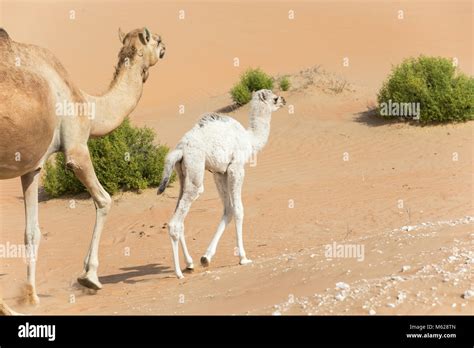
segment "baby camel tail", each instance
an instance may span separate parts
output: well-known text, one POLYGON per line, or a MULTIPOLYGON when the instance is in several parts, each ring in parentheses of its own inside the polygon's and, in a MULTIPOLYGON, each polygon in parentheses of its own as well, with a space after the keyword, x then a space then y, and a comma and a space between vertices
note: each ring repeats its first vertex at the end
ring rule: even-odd
POLYGON ((245 174, 244 167, 251 157, 262 149, 267 142, 270 130, 271 114, 285 104, 284 98, 276 95, 270 90, 260 90, 253 93, 250 105, 249 126, 246 130, 241 124, 231 117, 215 113, 206 113, 191 130, 186 133, 174 150, 169 153, 166 159, 163 177, 158 190, 158 194, 163 193, 167 187, 174 168, 177 174, 180 184, 180 193, 175 211, 168 225, 168 229, 172 244, 175 272, 178 278, 184 278, 179 264, 178 243, 181 245, 188 271, 194 269, 193 261, 187 249, 184 233, 184 221, 192 204, 204 190, 203 183, 205 169, 213 173, 215 182, 224 207, 221 220, 206 252, 201 258, 201 264, 206 267, 210 264, 212 258, 216 252, 217 245, 226 227, 234 217, 236 226, 237 244, 241 266, 252 262, 246 255, 243 244, 242 229, 244 212, 241 196, 241 191, 245 174))

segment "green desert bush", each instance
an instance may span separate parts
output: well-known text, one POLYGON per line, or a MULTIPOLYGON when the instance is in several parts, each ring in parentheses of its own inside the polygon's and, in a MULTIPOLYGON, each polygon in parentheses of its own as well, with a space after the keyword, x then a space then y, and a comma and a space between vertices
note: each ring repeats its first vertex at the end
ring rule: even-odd
MULTIPOLYGON (((153 143, 155 136, 153 129, 133 127, 127 118, 118 128, 111 133, 103 137, 89 140, 88 145, 96 175, 107 192, 113 194, 121 190, 139 190, 159 185, 161 179, 165 157, 169 149, 165 146, 157 146, 153 143)), ((43 179, 44 189, 49 196, 56 197, 66 194, 76 194, 87 190, 74 175, 73 171, 66 168, 64 154, 58 153, 52 163, 48 162, 45 167, 45 175, 43 179)))
POLYGON ((249 90, 247 86, 240 82, 234 86, 231 91, 231 95, 234 102, 239 105, 243 105, 247 103, 251 100, 252 96, 252 92, 249 90))
POLYGON ((291 84, 288 77, 286 76, 279 81, 279 86, 282 91, 288 91, 291 86, 291 84))
POLYGON ((453 122, 465 121, 474 119, 474 79, 457 71, 450 60, 446 58, 421 56, 417 58, 406 58, 401 64, 393 68, 390 75, 383 85, 378 94, 378 114, 385 117, 398 116, 396 115, 387 115, 387 105, 398 106, 402 109, 403 103, 419 103, 419 122, 425 124, 430 123, 453 122))
POLYGON ((230 92, 232 98, 235 103, 239 105, 243 105, 247 103, 251 100, 252 96, 252 92, 262 89, 273 89, 273 81, 272 77, 268 75, 259 68, 254 69, 250 68, 241 76, 239 82, 235 84, 232 88, 230 92))

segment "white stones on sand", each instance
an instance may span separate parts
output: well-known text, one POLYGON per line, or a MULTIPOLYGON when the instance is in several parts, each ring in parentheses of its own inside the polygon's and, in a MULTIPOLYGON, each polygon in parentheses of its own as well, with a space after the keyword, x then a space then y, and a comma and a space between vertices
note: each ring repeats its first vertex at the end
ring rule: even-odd
POLYGON ((397 297, 397 302, 400 303, 404 301, 407 297, 407 296, 406 292, 400 291, 399 290, 397 297))
POLYGON ((336 282, 336 288, 343 290, 349 290, 350 288, 350 286, 346 283, 342 282, 338 282, 337 284, 336 282))
POLYGON ((403 226, 402 225, 401 230, 406 232, 410 232, 416 229, 416 226, 403 226))
POLYGON ((410 270, 411 268, 411 266, 407 265, 403 266, 402 267, 401 272, 406 272, 410 270))
POLYGON ((335 299, 339 301, 343 301, 347 296, 347 292, 350 290, 350 286, 346 283, 342 282, 337 282, 336 284, 336 288, 342 291, 340 291, 340 292, 335 295, 335 299))
POLYGON ((470 290, 466 290, 462 296, 464 299, 468 299, 474 297, 474 290, 468 289, 470 290))

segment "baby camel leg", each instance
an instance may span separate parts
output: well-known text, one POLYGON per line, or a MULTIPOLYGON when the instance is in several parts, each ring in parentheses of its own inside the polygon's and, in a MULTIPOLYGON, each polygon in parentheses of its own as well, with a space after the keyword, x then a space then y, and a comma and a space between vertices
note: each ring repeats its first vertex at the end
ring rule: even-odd
POLYGON ((196 161, 196 163, 202 163, 203 166, 187 168, 185 163, 181 163, 181 169, 183 172, 183 182, 181 198, 180 198, 175 211, 168 226, 169 234, 171 239, 173 254, 173 260, 176 276, 180 279, 184 277, 181 270, 179 262, 179 256, 178 243, 181 243, 182 250, 185 258, 187 269, 191 270, 194 268, 193 261, 187 249, 184 233, 184 221, 188 213, 192 203, 203 191, 204 163, 203 161, 196 161))
MULTIPOLYGON (((186 264, 186 269, 189 270, 194 270, 194 266, 193 261, 189 253, 187 248, 186 243, 184 236, 184 233, 183 233, 179 235, 179 241, 181 245, 185 260, 186 264)), ((184 187, 184 176, 182 168, 182 162, 179 162, 175 164, 175 169, 179 179, 180 187, 180 191, 177 205, 175 211, 178 209, 179 203, 183 195, 184 187)))
POLYGON ((182 162, 180 161, 175 164, 175 170, 177 174, 179 180, 180 190, 178 199, 177 204, 175 210, 178 208, 179 201, 181 200, 183 193, 184 185, 185 177, 184 179, 184 174, 182 168, 182 162))
POLYGON ((179 202, 176 210, 168 225, 169 233, 171 239, 173 255, 173 260, 176 276, 180 279, 184 277, 181 270, 179 262, 179 258, 178 243, 181 242, 181 244, 186 263, 188 268, 193 269, 193 262, 191 257, 188 252, 185 242, 184 235, 184 220, 190 208, 192 203, 199 196, 198 188, 193 185, 188 185, 184 190, 183 194, 179 202))
POLYGON ((231 222, 233 215, 233 211, 230 200, 228 190, 228 185, 227 174, 214 173, 214 178, 219 194, 223 204, 224 208, 223 214, 214 236, 210 243, 206 252, 201 258, 201 262, 202 266, 207 267, 210 263, 213 256, 215 255, 218 243, 227 225, 231 222))
POLYGON ((237 163, 234 163, 229 166, 227 173, 228 173, 228 180, 229 194, 231 202, 233 209, 235 220, 236 233, 237 241, 237 245, 239 252, 240 260, 240 264, 243 265, 253 262, 249 259, 247 259, 243 244, 242 227, 243 223, 244 211, 242 202, 241 197, 241 191, 245 175, 244 166, 237 163))

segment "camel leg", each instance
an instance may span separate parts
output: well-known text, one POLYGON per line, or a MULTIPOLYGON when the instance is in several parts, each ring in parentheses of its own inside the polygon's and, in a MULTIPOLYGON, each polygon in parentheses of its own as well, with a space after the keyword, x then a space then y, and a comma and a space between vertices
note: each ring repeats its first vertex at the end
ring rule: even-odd
MULTIPOLYGON (((179 242, 180 242, 185 259, 186 263, 186 269, 190 270, 194 270, 194 266, 193 261, 188 251, 184 236, 184 234, 180 234, 179 237, 179 242)), ((184 176, 180 161, 176 163, 175 168, 177 174, 179 179, 180 187, 180 191, 178 200, 175 212, 177 208, 178 210, 179 202, 180 202, 183 195, 184 187, 184 176)))
POLYGON ((193 160, 192 166, 187 165, 184 161, 181 164, 182 173, 177 175, 183 175, 180 179, 182 186, 182 192, 175 211, 168 225, 168 228, 172 246, 173 254, 173 260, 176 276, 180 279, 184 277, 181 270, 179 262, 179 256, 178 243, 181 243, 182 250, 185 258, 187 269, 194 269, 193 261, 187 249, 184 233, 184 221, 193 201, 195 201, 203 191, 204 165, 204 161, 194 157, 193 160))
POLYGON ((181 245, 182 249, 186 264, 186 269, 190 271, 194 270, 194 266, 192 258, 189 253, 187 247, 184 235, 184 231, 179 237, 179 241, 181 245))
POLYGON ((237 241, 237 247, 239 251, 240 262, 241 266, 252 262, 252 260, 248 259, 245 252, 243 244, 242 227, 243 223, 244 211, 242 202, 241 197, 241 191, 245 175, 244 167, 237 163, 230 165, 227 172, 228 174, 228 180, 229 194, 233 209, 235 220, 236 233, 237 241))
POLYGON ((185 181, 184 174, 182 168, 182 162, 180 161, 175 164, 175 170, 178 176, 180 187, 180 191, 177 203, 175 210, 178 208, 179 201, 180 201, 183 195, 184 185, 184 179, 185 181))
POLYGON ((190 208, 193 201, 198 198, 199 195, 198 188, 193 185, 184 188, 183 195, 179 202, 176 210, 168 225, 169 233, 171 239, 173 254, 173 260, 176 276, 180 279, 184 277, 180 268, 179 261, 178 243, 181 242, 181 244, 186 263, 188 268, 192 269, 193 265, 192 259, 188 252, 185 242, 184 235, 184 220, 190 208))
POLYGON ((231 222, 233 215, 233 211, 229 197, 228 186, 227 174, 214 173, 214 178, 218 191, 224 207, 223 216, 222 214, 221 220, 204 256, 201 257, 201 265, 205 267, 209 266, 212 258, 215 255, 218 243, 227 225, 231 222))
POLYGON ((19 315, 23 315, 13 310, 6 304, 1 296, 0 297, 0 316, 6 316, 19 315))
POLYGON ((35 283, 37 254, 40 242, 41 234, 38 222, 38 184, 40 169, 30 172, 21 176, 21 180, 24 198, 25 213, 26 217, 25 240, 27 264, 27 287, 26 292, 27 302, 31 304, 39 304, 40 301, 36 291, 36 281, 35 283))
POLYGON ((88 190, 94 201, 96 209, 96 219, 90 246, 84 262, 84 267, 83 274, 78 278, 78 282, 85 287, 97 290, 103 288, 98 278, 97 271, 99 264, 98 252, 100 239, 102 231, 112 204, 112 201, 109 194, 107 193, 98 180, 94 171, 87 145, 82 145, 81 147, 75 148, 66 152, 66 162, 68 167, 72 168, 76 176, 84 185, 88 190))
POLYGON ((18 315, 20 314, 14 311, 5 303, 1 297, 0 298, 0 315, 18 315))

